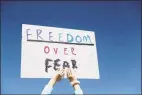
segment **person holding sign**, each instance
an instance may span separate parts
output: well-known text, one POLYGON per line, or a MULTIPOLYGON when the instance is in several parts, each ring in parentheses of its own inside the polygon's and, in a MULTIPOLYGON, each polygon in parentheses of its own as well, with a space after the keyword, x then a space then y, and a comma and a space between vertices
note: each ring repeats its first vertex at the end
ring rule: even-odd
MULTIPOLYGON (((44 88, 41 94, 42 95, 44 94, 45 95, 45 94, 50 95, 52 92, 53 88, 57 81, 60 81, 63 76, 64 76, 65 70, 66 69, 59 70, 61 69, 59 69, 54 77, 51 78, 49 82, 44 88)), ((82 95, 83 93, 83 91, 81 89, 79 83, 80 85, 80 83, 75 76, 73 70, 72 71, 69 67, 66 71, 67 76, 69 80, 75 91, 74 90, 75 95, 82 95)))

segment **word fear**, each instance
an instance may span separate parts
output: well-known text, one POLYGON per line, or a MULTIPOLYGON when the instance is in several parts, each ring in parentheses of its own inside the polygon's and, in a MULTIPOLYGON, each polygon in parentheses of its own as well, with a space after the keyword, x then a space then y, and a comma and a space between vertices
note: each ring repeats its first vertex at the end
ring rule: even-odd
MULTIPOLYGON (((54 65, 53 68, 55 71, 59 69, 61 65, 60 63, 59 65, 59 61, 62 61, 59 59, 54 60, 47 58, 45 61, 45 73, 46 71, 48 74, 48 69, 52 67, 51 64, 52 60, 54 65)), ((70 68, 70 66, 69 62, 65 61, 64 60, 62 65, 63 69, 68 68, 70 68)), ((73 69, 77 69, 78 68, 75 60, 71 60, 72 66, 73 69)))

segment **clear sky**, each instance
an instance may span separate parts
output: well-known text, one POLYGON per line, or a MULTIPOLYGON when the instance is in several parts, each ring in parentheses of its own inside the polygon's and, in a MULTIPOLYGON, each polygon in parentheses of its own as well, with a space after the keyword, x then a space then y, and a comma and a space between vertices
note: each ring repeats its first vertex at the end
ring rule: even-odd
MULTIPOLYGON (((2 45, 1 51, 2 55, 1 62, 1 71, 2 93, 9 94, 40 94, 44 86, 48 83, 49 79, 20 79, 21 46, 22 24, 29 24, 47 26, 85 30, 95 31, 96 37, 97 48, 98 58, 100 73, 100 80, 86 80, 82 79, 80 80, 82 89, 85 94, 131 94, 136 94, 140 93, 141 81, 141 49, 141 37, 141 2, 137 1, 117 1, 113 2, 109 1, 105 2, 92 1, 88 2, 70 2, 72 1, 64 2, 47 2, 43 1, 31 2, 26 2, 6 2, 2 4, 2 9, 1 16, 2 14, 1 27, 1 47, 2 45)), ((69 82, 66 78, 56 85, 53 91, 53 94, 57 93, 64 94, 69 94, 73 93, 73 87, 72 89, 69 82)))

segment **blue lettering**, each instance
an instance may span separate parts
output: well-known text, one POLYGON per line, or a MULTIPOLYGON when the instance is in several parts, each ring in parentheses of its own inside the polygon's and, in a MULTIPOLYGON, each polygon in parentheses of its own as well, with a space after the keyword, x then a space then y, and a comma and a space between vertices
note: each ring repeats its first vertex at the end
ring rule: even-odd
POLYGON ((31 30, 29 29, 26 30, 27 35, 27 39, 28 41, 28 36, 32 34, 28 34, 28 30, 31 30))
POLYGON ((61 34, 63 33, 59 33, 59 40, 60 42, 62 37, 61 34))
POLYGON ((77 40, 75 41, 79 43, 83 40, 82 39, 78 34, 75 39, 77 40), (79 37, 79 41, 78 39, 79 37))
POLYGON ((67 34, 67 42, 72 42, 73 40, 73 36, 69 34, 67 34), (69 40, 69 38, 70 38, 70 39, 69 40))
POLYGON ((91 36, 86 35, 88 36, 83 36, 83 42, 87 42, 89 38, 90 43, 92 43, 90 37, 91 36))
POLYGON ((52 41, 51 38, 52 37, 51 34, 53 32, 49 32, 49 41, 52 41))
POLYGON ((38 29, 36 30, 37 32, 37 41, 39 37, 41 39, 43 40, 43 39, 40 35, 42 31, 43 30, 38 29))

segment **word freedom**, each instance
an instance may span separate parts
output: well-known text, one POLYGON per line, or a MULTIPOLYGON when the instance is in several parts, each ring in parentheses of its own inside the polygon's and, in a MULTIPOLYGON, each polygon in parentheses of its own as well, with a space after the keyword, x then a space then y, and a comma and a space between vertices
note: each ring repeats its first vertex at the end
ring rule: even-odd
POLYGON ((73 43, 71 42, 80 43, 91 43, 92 45, 92 43, 91 39, 89 35, 82 36, 78 35, 74 36, 68 33, 66 35, 66 39, 63 39, 63 33, 59 33, 56 35, 52 35, 54 34, 52 32, 48 32, 48 34, 46 35, 42 35, 42 31, 43 32, 41 29, 37 29, 34 33, 30 31, 33 31, 31 29, 27 29, 26 31, 27 35, 27 42, 29 40, 33 40, 33 36, 31 35, 34 35, 34 40, 38 40, 36 41, 40 40, 47 41, 52 41, 50 42, 54 41, 53 38, 54 40, 54 36, 59 38, 55 40, 57 41, 58 42, 64 42, 73 43))

